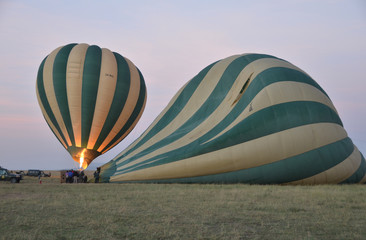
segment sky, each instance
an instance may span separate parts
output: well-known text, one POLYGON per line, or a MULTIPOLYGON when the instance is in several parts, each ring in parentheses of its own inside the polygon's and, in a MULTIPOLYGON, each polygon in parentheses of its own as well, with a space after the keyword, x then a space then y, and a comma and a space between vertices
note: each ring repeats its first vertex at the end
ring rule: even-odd
POLYGON ((35 86, 38 68, 42 60, 57 47, 72 43, 86 43, 110 49, 130 59, 142 71, 147 87, 147 101, 143 115, 133 131, 120 143, 108 152, 94 160, 90 169, 108 162, 142 134, 164 108, 179 89, 205 67, 216 61, 236 54, 251 53, 261 53, 273 55, 288 61, 305 71, 325 90, 337 109, 347 133, 362 153, 366 155, 366 0, 279 0, 275 1, 203 0, 166 1, 158 0, 151 1, 69 0, 60 1, 10 0, 0 0, 0 158, 0 166, 10 169, 35 169, 53 170, 74 168, 78 166, 59 142, 48 127, 43 117, 37 101, 35 86))

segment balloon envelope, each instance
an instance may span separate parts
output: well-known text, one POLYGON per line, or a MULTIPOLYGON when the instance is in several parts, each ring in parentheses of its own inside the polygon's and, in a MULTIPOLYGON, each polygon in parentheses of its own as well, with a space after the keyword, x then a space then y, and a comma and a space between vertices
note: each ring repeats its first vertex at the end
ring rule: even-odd
POLYGON ((232 56, 209 65, 179 90, 168 105, 145 132, 132 144, 102 168, 101 175, 104 181, 119 182, 139 182, 228 183, 279 184, 361 183, 366 181, 366 166, 365 159, 347 135, 336 109, 324 90, 307 74, 299 68, 284 60, 264 54, 246 54, 232 56))
POLYGON ((109 150, 122 140, 134 127, 138 121, 144 109, 146 101, 146 89, 143 77, 138 68, 128 59, 115 52, 94 45, 82 44, 70 44, 56 49, 47 56, 41 63, 38 71, 36 87, 38 101, 44 117, 47 123, 57 138, 74 159, 85 169, 93 159, 109 150))

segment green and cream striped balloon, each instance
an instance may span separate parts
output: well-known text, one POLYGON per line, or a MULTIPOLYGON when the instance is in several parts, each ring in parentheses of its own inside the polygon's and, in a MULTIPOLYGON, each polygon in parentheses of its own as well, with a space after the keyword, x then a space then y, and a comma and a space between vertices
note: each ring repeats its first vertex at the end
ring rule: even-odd
POLYGON ((146 101, 146 89, 144 80, 140 71, 131 61, 117 53, 94 45, 82 44, 70 44, 56 49, 45 58, 39 67, 36 86, 38 101, 45 119, 51 129, 60 142, 75 160, 85 169, 93 159, 109 150, 127 136, 137 123, 144 109, 146 101))
POLYGON ((337 111, 323 89, 305 72, 288 62, 272 56, 260 54, 246 54, 232 56, 209 65, 179 90, 168 105, 147 130, 132 144, 102 168, 103 181, 120 182, 172 182, 195 183, 242 183, 265 184, 317 184, 340 183, 361 183, 366 181, 365 173, 366 169, 365 159, 347 135, 337 111))

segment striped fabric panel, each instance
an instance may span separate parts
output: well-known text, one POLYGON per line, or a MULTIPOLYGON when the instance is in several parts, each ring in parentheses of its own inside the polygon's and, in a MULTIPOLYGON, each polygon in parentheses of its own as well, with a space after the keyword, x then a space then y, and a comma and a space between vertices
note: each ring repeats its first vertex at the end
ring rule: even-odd
POLYGON ((210 65, 203 70, 195 77, 190 81, 184 85, 172 99, 164 110, 158 116, 143 134, 123 151, 115 159, 125 157, 126 155, 140 146, 153 136, 156 132, 160 131, 165 125, 166 122, 170 122, 174 118, 175 118, 177 113, 180 109, 178 111, 174 111, 173 104, 179 107, 187 102, 193 92, 188 90, 198 86, 198 85, 201 80, 201 76, 204 76, 207 72, 214 64, 210 65))
POLYGON ((268 135, 245 142, 205 153, 184 158, 178 161, 170 161, 164 164, 150 166, 149 168, 143 167, 115 176, 116 179, 121 178, 133 177, 138 179, 150 177, 157 179, 164 175, 166 178, 183 177, 190 177, 216 174, 252 168, 270 164, 276 162, 323 147, 336 141, 344 139, 347 135, 342 128, 337 124, 322 123, 324 124, 317 124, 305 125, 268 135), (312 141, 315 138, 320 138, 317 142, 312 141), (287 145, 287 148, 282 147, 287 145))
POLYGON ((115 93, 118 74, 117 62, 115 57, 113 53, 107 49, 103 48, 102 51, 102 57, 100 74, 99 79, 98 89, 93 118, 89 137, 87 147, 89 149, 94 149, 95 144, 101 132, 103 126, 105 122, 111 107, 114 95, 110 93, 115 93))
POLYGON ((90 155, 96 156, 106 151, 118 143, 133 129, 143 112, 146 101, 146 86, 142 75, 130 60, 105 48, 102 49, 95 45, 91 46, 87 44, 71 44, 58 48, 45 58, 41 64, 38 72, 36 88, 40 106, 47 123, 61 143, 74 157, 84 148, 91 150, 90 155))
POLYGON ((223 60, 206 68, 194 78, 190 82, 183 91, 161 120, 154 125, 150 131, 140 140, 142 144, 139 144, 124 155, 125 158, 134 155, 134 151, 142 152, 143 150, 150 151, 150 149, 155 147, 153 145, 167 137, 177 132, 186 133, 186 131, 179 131, 183 128, 195 126, 205 119, 201 117, 203 111, 204 113, 208 107, 212 112, 215 108, 210 105, 214 102, 217 106, 225 95, 220 92, 227 92, 233 84, 233 80, 236 80, 231 75, 239 75, 243 66, 245 66, 261 57, 263 55, 236 55, 223 60), (202 111, 200 112, 195 112, 191 109, 197 109, 202 111), (195 122, 194 125, 190 123, 195 122))
MULTIPOLYGON (((128 129, 132 125, 131 121, 138 120, 139 112, 142 112, 144 108, 146 100, 146 89, 144 81, 142 76, 139 72, 137 68, 133 65, 131 61, 126 58, 125 59, 128 66, 130 74, 130 86, 127 98, 123 108, 118 117, 115 124, 102 144, 99 146, 98 151, 103 152, 107 151, 125 137, 126 135, 122 138, 120 137, 125 133, 129 133, 132 129, 128 129)), ((121 102, 118 103, 121 104, 121 102)))
MULTIPOLYGON (((299 101, 312 100, 326 105, 333 110, 334 108, 327 97, 315 88, 307 84, 287 82, 279 82, 270 85, 257 94, 256 98, 258 103, 253 111, 249 112, 248 107, 241 113, 246 113, 244 118, 240 115, 242 119, 238 122, 237 118, 228 126, 231 128, 239 122, 255 112, 264 108, 289 101, 299 101), (291 87, 294 90, 290 92, 285 92, 275 98, 269 98, 268 92, 280 90, 287 87, 291 87), (263 107, 259 104, 265 105, 263 107), (236 124, 232 124, 236 121, 236 124)), ((182 138, 174 139, 178 135, 170 136, 165 139, 167 143, 163 145, 155 145, 155 155, 165 151, 171 151, 185 146, 188 148, 195 145, 200 144, 204 141, 212 141, 208 137, 214 134, 216 138, 223 133, 217 134, 219 130, 224 126, 222 123, 226 124, 230 121, 221 121, 228 116, 230 109, 227 105, 223 104, 222 108, 217 108, 214 113, 205 119, 204 122, 190 131, 182 138)), ((146 157, 141 157, 141 152, 138 161, 133 161, 133 165, 143 161, 146 157)), ((153 155, 153 150, 149 148, 149 156, 153 155)), ((123 165, 124 168, 132 163, 123 165)), ((173 154, 171 155, 177 155, 177 153, 173 154)))
POLYGON ((44 91, 43 74, 44 64, 46 60, 46 57, 42 62, 39 68, 37 79, 36 87, 36 91, 38 102, 41 108, 41 110, 46 121, 52 131, 57 138, 64 147, 67 148, 67 143, 65 137, 64 137, 52 111, 46 96, 45 89, 44 91))
POLYGON ((82 93, 83 71, 86 53, 89 46, 88 44, 78 44, 70 52, 67 64, 66 76, 67 96, 69 107, 71 120, 73 129, 75 145, 77 147, 81 147, 81 115, 82 93))
POLYGON ((53 82, 54 90, 60 112, 67 131, 67 135, 70 137, 71 145, 75 145, 75 140, 71 120, 70 113, 67 96, 66 82, 67 64, 69 55, 71 50, 76 44, 70 44, 60 49, 54 60, 53 67, 53 82))
MULTIPOLYGON (((147 96, 146 91, 146 87, 142 77, 142 75, 139 70, 140 81, 139 88, 140 90, 138 94, 138 98, 135 106, 127 121, 119 131, 109 143, 100 151, 103 153, 107 151, 113 147, 128 135, 132 130, 135 126, 139 120, 144 110, 146 103, 147 96)), ((122 112, 121 116, 124 113, 122 112)))
POLYGON ((111 131, 118 119, 121 115, 121 113, 125 106, 129 91, 131 91, 131 78, 130 69, 126 60, 121 55, 114 53, 117 65, 117 70, 119 74, 117 76, 116 87, 109 113, 106 119, 100 134, 93 148, 98 149, 106 139, 108 135, 111 131), (122 78, 124 75, 125 79, 122 78))
MULTIPOLYGON (((187 121, 183 127, 177 131, 180 134, 175 134, 165 138, 163 142, 157 143, 155 143, 155 146, 151 147, 150 148, 145 151, 149 153, 155 149, 157 149, 161 148, 164 144, 174 142, 175 138, 176 139, 183 134, 185 134, 190 131, 193 131, 193 129, 197 129, 197 119, 201 120, 205 120, 200 116, 207 114, 206 108, 207 109, 208 107, 203 106, 205 107, 201 108, 203 113, 198 112, 197 114, 196 112, 196 119, 192 119, 189 120, 191 121, 187 121)), ((217 103, 217 95, 219 95, 215 93, 211 93, 211 98, 206 101, 206 105, 210 107, 212 111, 215 108, 212 106, 212 102, 216 101, 217 103)), ((235 115, 239 111, 234 107, 233 111, 228 115, 235 115)), ((226 100, 223 105, 222 109, 223 108, 231 109, 227 105, 227 99, 226 100)), ((248 100, 247 102, 243 104, 238 103, 236 106, 245 106, 249 104, 248 100)), ((209 128, 208 130, 213 127, 211 123, 205 123, 207 124, 202 124, 208 126, 209 128)), ((230 120, 225 120, 220 123, 224 123, 220 125, 231 122, 230 120)), ((256 94, 260 88, 264 88, 262 86, 258 87, 256 87, 256 94)), ((225 81, 222 81, 222 85, 224 85, 228 86, 225 81)), ((143 153, 143 151, 140 151, 138 157, 139 155, 140 158, 143 153)), ((153 141, 157 142, 157 140, 154 135, 153 141)), ((133 157, 128 160, 133 162, 134 158, 133 157)), ((219 86, 215 89, 223 89, 221 88, 223 87, 219 86)), ((188 108, 187 111, 191 109, 193 108, 188 108)), ((241 112, 244 109, 240 109, 241 112)), ((228 96, 232 98, 234 97, 230 96, 228 96)), ((237 89, 237 87, 233 89, 237 89)), ((123 162, 124 164, 127 162, 123 162)), ((228 116, 223 115, 226 117, 228 116)), ((244 99, 246 98, 241 98, 244 99)))
POLYGON ((43 74, 43 85, 45 90, 45 94, 50 106, 51 110, 53 113, 55 117, 57 123, 60 127, 61 132, 65 138, 66 139, 66 143, 69 147, 71 144, 70 136, 68 135, 64 120, 63 119, 57 100, 56 95, 58 95, 59 94, 55 92, 54 83, 54 78, 53 74, 54 66, 54 62, 57 55, 61 48, 57 48, 59 49, 54 50, 47 58, 44 65, 43 74))
POLYGON ((358 154, 353 158, 361 158, 360 160, 360 164, 356 163, 353 163, 353 166, 358 166, 358 168, 353 173, 353 174, 346 179, 342 182, 340 182, 344 184, 355 183, 365 183, 366 181, 365 177, 366 175, 366 163, 365 159, 362 154, 358 155, 358 154))
MULTIPOLYGON (((249 117, 218 138, 214 141, 207 142, 205 141, 211 134, 207 134, 200 138, 181 147, 172 149, 169 151, 161 153, 142 162, 143 166, 147 168, 149 160, 153 162, 152 165, 167 163, 167 162, 180 160, 189 157, 215 151, 241 143, 245 142, 284 130, 303 125, 333 121, 335 123, 339 124, 340 122, 337 115, 332 112, 321 104, 310 102, 306 103, 300 102, 292 102, 288 103, 275 105, 271 108, 267 108, 249 117), (289 114, 297 115, 303 112, 308 112, 314 116, 313 118, 301 119, 300 115, 297 119, 287 119, 289 114), (278 112, 281 113, 282 111, 287 113, 282 116, 275 119, 274 112, 278 112), (317 114, 317 111, 324 111, 324 115, 317 114)), ((131 165, 126 164, 117 170, 125 169, 131 165)), ((145 159, 140 155, 133 158, 134 159, 145 159)), ((134 161, 134 167, 142 161, 134 161)))
POLYGON ((82 91, 81 119, 81 148, 87 148, 88 143, 92 126, 93 117, 94 115, 97 96, 101 69, 102 59, 102 51, 99 47, 95 46, 90 46, 86 53, 85 61, 83 70, 82 91))
MULTIPOLYGON (((232 173, 236 176, 238 172, 253 168, 263 169, 259 164, 267 165, 290 161, 298 156, 312 152, 317 153, 327 151, 327 146, 340 141, 344 151, 349 155, 337 160, 339 165, 344 159, 343 167, 354 162, 354 157, 347 161, 345 159, 353 152, 354 144, 344 144, 342 139, 348 139, 336 110, 325 91, 302 70, 283 60, 266 55, 249 54, 247 55, 236 55, 212 64, 203 70, 180 90, 150 127, 130 146, 104 167, 104 177, 113 181, 173 181, 182 182, 198 181, 209 182, 222 181, 221 174, 226 177, 232 173), (263 160, 259 160, 257 155, 266 152, 263 156, 263 160), (236 153, 239 157, 234 161, 232 155, 236 153), (309 140, 308 145, 303 143, 309 140)), ((291 178, 280 183, 303 181, 291 178)), ((314 172, 310 170, 306 178, 310 179, 314 172)), ((241 182, 251 181, 243 179, 228 181, 241 182)), ((316 180, 305 180, 301 183, 308 183, 316 180)), ((348 175, 356 168, 349 168, 348 175)), ((317 174, 326 171, 322 168, 317 174)))
POLYGON ((304 178, 300 180, 287 183, 292 185, 301 184, 311 184, 309 185, 319 184, 325 182, 332 184, 341 183, 348 180, 361 166, 363 161, 361 154, 354 145, 354 150, 350 156, 349 156, 343 161, 326 170, 307 178, 304 178), (343 172, 345 174, 339 174, 339 172, 343 172))
MULTIPOLYGON (((348 138, 336 142, 314 150, 278 161, 273 163, 236 171, 224 172, 216 174, 209 174, 195 177, 156 179, 151 178, 148 180, 138 180, 145 182, 174 183, 172 182, 191 183, 239 183, 262 184, 294 184, 294 181, 298 181, 320 173, 340 164, 348 159, 352 153, 352 141, 348 138), (348 149, 350 151, 344 151, 348 149)), ((121 177, 123 180, 123 175, 120 176, 112 177, 111 180, 120 181, 121 177)), ((320 181, 319 183, 333 183, 331 182, 320 181)), ((342 183, 337 181, 334 183, 342 183)))

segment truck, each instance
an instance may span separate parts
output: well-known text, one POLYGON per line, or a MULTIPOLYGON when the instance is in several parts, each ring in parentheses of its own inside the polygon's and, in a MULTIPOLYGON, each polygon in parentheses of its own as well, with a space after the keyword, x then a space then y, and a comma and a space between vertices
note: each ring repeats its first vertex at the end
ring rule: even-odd
POLYGON ((48 174, 44 173, 44 171, 33 169, 31 169, 29 170, 28 171, 26 175, 29 176, 39 177, 37 176, 41 175, 41 177, 50 177, 50 174, 48 174))
POLYGON ((12 183, 19 183, 22 179, 22 175, 18 174, 14 174, 8 171, 7 169, 0 167, 0 181, 10 181, 12 183))

